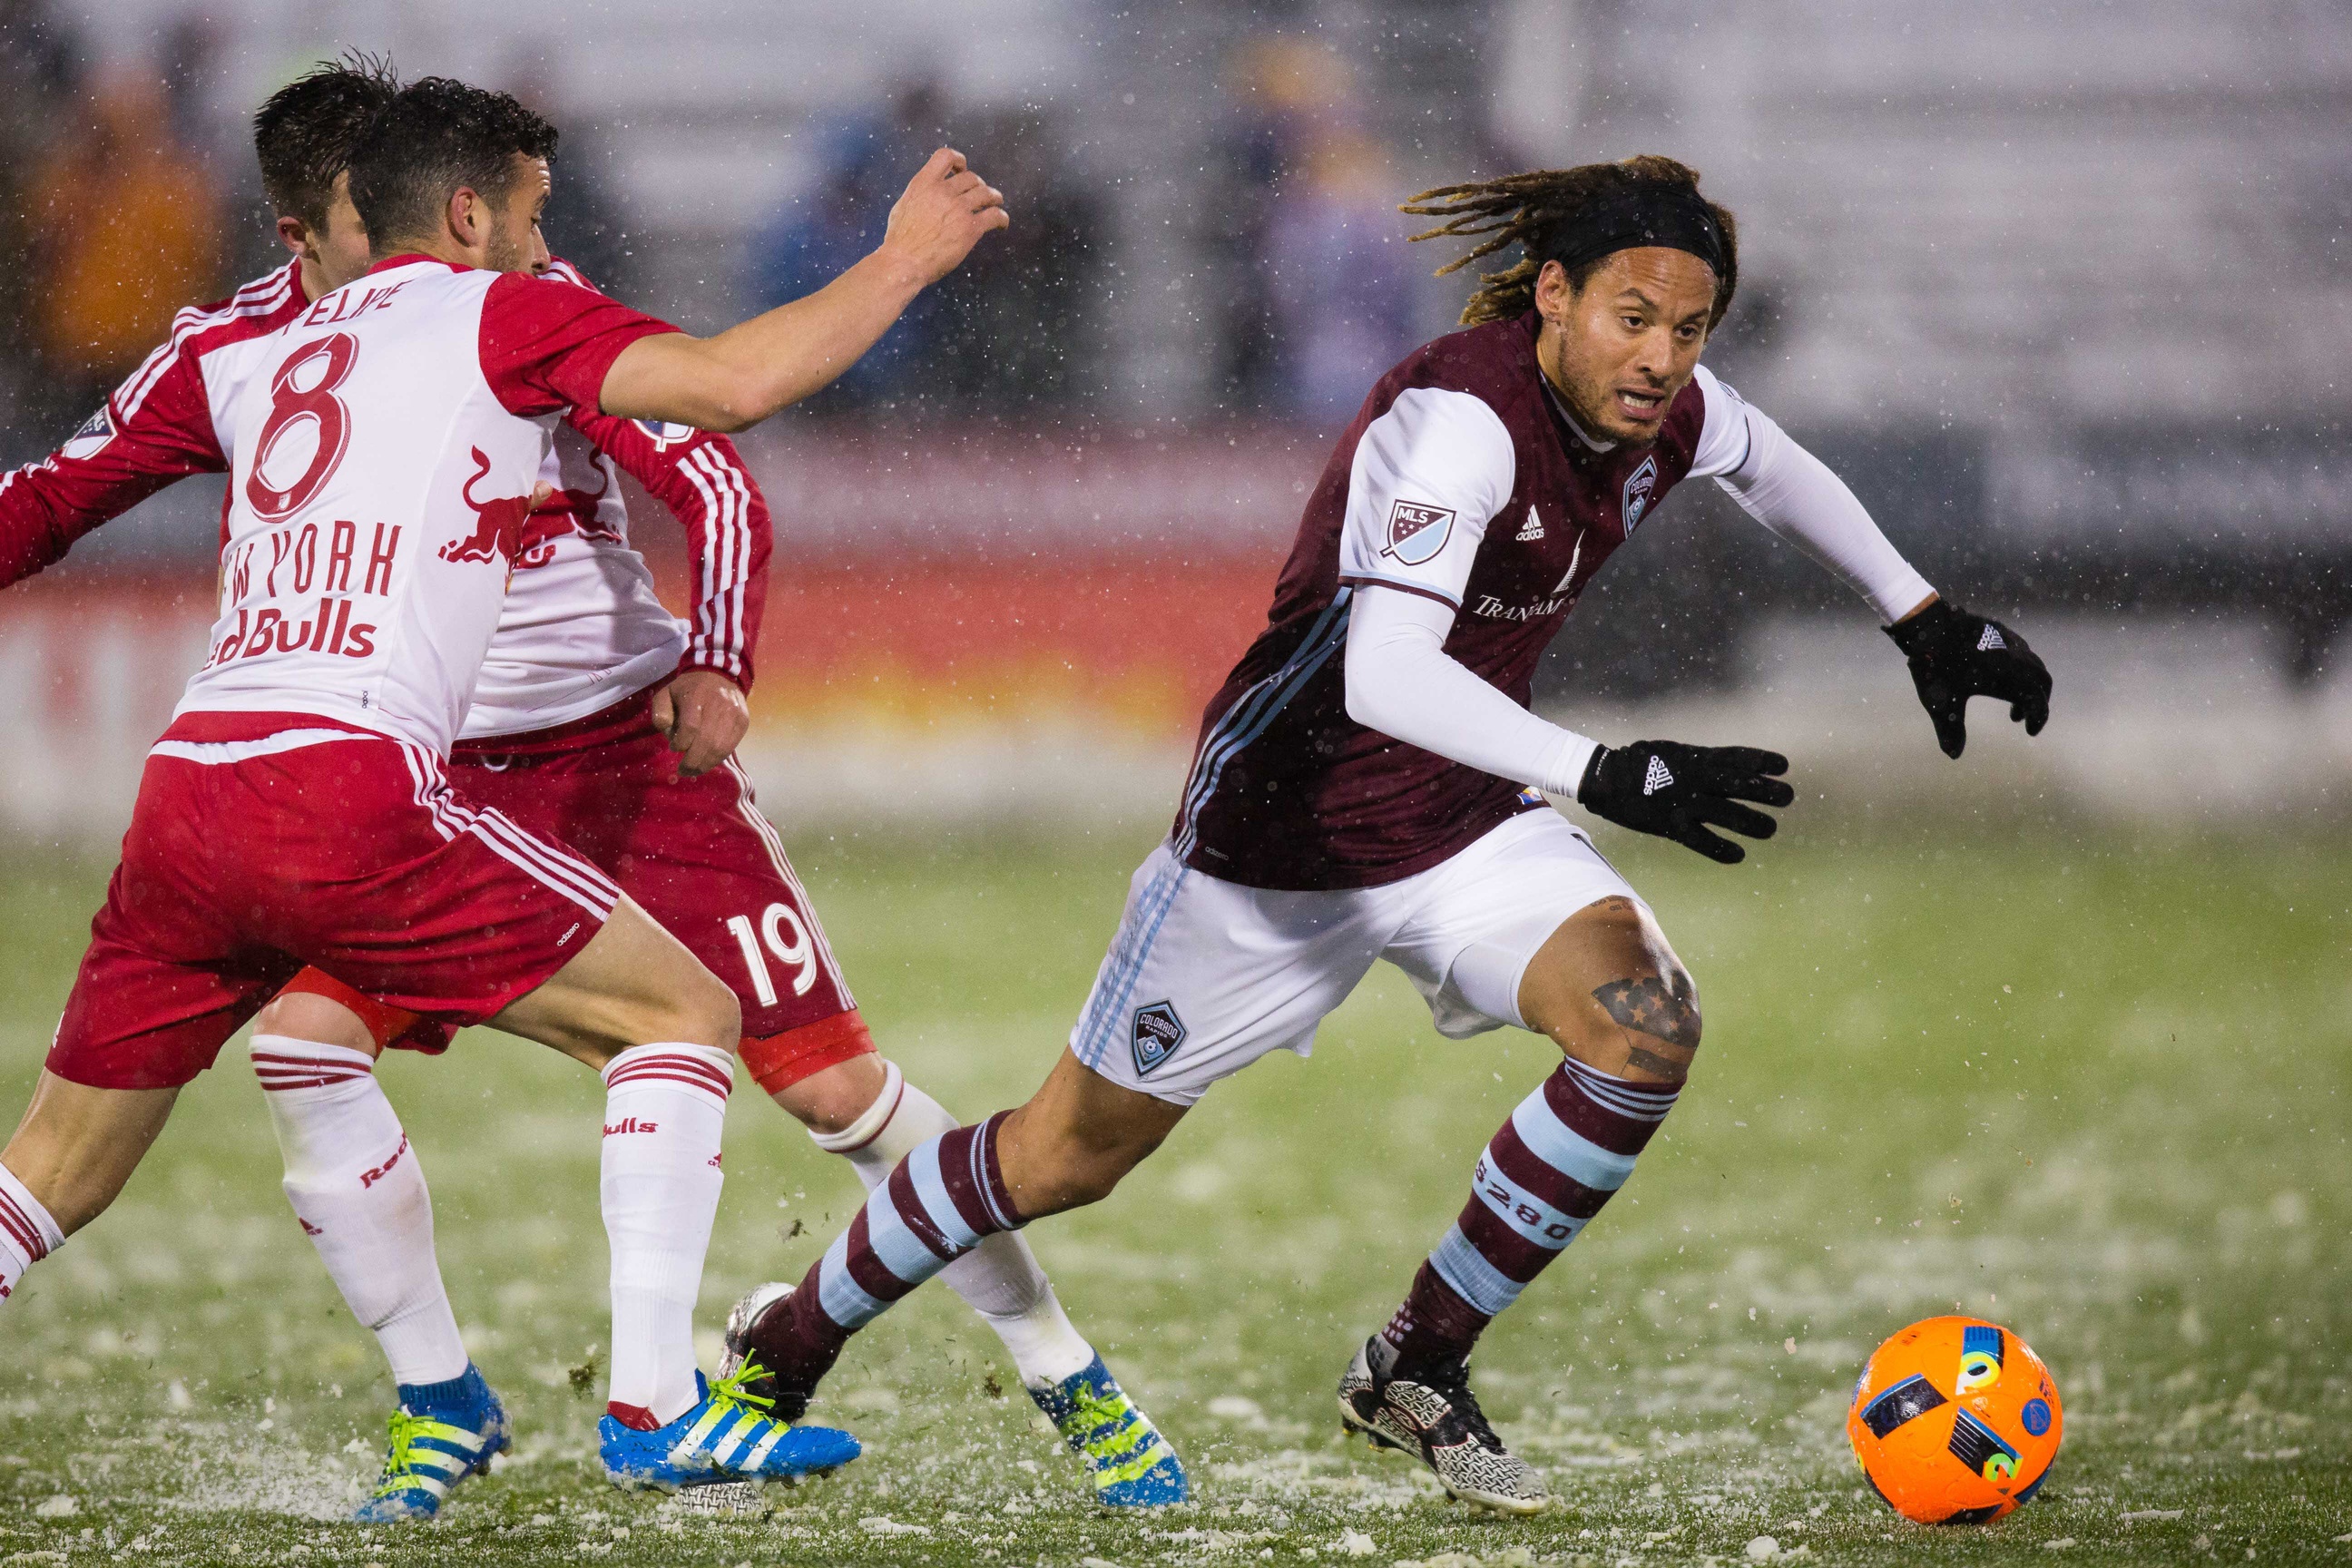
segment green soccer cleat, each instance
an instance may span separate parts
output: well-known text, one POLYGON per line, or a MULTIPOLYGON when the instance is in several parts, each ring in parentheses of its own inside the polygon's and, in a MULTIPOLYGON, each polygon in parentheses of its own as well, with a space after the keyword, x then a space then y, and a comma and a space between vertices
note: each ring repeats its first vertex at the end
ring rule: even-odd
POLYGON ((1109 1507, 1151 1507, 1183 1502, 1189 1499, 1189 1480, 1175 1450, 1117 1384, 1098 1354, 1087 1367, 1057 1384, 1041 1381, 1025 1385, 1030 1396, 1055 1425, 1070 1448, 1087 1462, 1092 1472, 1097 1502, 1109 1507))

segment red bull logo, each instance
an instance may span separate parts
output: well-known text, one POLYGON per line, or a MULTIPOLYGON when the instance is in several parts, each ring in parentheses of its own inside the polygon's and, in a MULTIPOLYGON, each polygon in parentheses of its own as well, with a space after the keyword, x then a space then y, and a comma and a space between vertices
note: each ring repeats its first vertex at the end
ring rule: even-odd
MULTIPOLYGON (((463 500, 475 512, 475 523, 468 536, 445 543, 438 552, 441 559, 457 563, 484 562, 500 557, 515 564, 543 540, 546 530, 533 527, 533 510, 537 497, 532 494, 477 500, 474 488, 488 475, 491 465, 488 456, 477 447, 471 450, 478 468, 462 490, 463 500)), ((556 531, 570 527, 567 516, 556 531)))
POLYGON ((568 487, 552 491, 535 510, 523 553, 513 560, 519 570, 545 565, 552 557, 555 541, 571 531, 591 540, 625 542, 621 530, 605 524, 600 515, 601 504, 612 489, 612 473, 601 458, 592 464, 594 489, 568 487))

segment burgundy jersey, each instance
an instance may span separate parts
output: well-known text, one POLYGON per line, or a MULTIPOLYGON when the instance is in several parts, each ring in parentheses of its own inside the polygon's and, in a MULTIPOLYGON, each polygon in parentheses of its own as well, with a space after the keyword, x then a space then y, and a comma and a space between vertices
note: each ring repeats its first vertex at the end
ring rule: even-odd
POLYGON ((1263 631, 1209 705, 1174 829, 1174 849, 1189 867, 1226 880, 1275 889, 1341 889, 1390 883, 1440 864, 1517 812, 1541 806, 1515 782, 1435 755, 1357 724, 1346 713, 1342 654, 1354 595, 1385 588, 1427 595, 1458 611, 1443 651, 1525 707, 1539 658, 1594 574, 1675 483, 1692 473, 1727 474, 1746 457, 1737 398, 1702 368, 1672 404, 1655 444, 1637 448, 1590 438, 1567 416, 1538 368, 1534 313, 1449 334, 1415 351, 1378 383, 1339 444, 1308 502, 1263 631))

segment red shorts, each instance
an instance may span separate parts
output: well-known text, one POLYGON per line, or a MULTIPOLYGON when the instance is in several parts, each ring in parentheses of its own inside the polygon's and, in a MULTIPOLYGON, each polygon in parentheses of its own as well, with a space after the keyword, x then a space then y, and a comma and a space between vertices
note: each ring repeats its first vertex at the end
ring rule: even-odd
POLYGON ((46 1065, 61 1078, 98 1088, 181 1086, 210 1065, 223 1042, 303 967, 312 963, 373 998, 450 1026, 481 1022, 545 981, 584 948, 617 903, 619 889, 591 864, 450 790, 437 759, 418 747, 302 715, 201 713, 177 720, 148 759, 122 853, 46 1065))
MULTIPOLYGON (((750 778, 734 761, 697 778, 680 778, 669 744, 650 721, 650 689, 589 717, 551 730, 458 744, 449 763, 450 782, 470 803, 496 809, 530 831, 562 842, 595 864, 733 991, 742 1009, 743 1060, 771 1091, 873 1047, 806 893, 791 868, 776 832, 757 809, 750 778)), ((371 1023, 381 1044, 432 1051, 446 1047, 451 1030, 430 1020, 410 1027, 396 1016, 371 1023)), ((294 985, 351 1004, 352 998, 306 974, 294 985)))

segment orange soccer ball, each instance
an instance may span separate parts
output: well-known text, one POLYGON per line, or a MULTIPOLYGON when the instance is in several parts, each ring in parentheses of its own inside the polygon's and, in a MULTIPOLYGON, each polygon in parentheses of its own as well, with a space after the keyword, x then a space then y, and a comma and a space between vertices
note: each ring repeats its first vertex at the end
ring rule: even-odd
POLYGON ((1853 1394, 1846 1432, 1873 1489, 1897 1512, 1923 1523, 1973 1524, 1998 1519, 2031 1499, 2042 1485, 2062 1440, 2063 1410, 2048 1368, 2022 1341, 1998 1324, 1947 1315, 1916 1322, 1885 1341, 1866 1363, 1853 1394))

